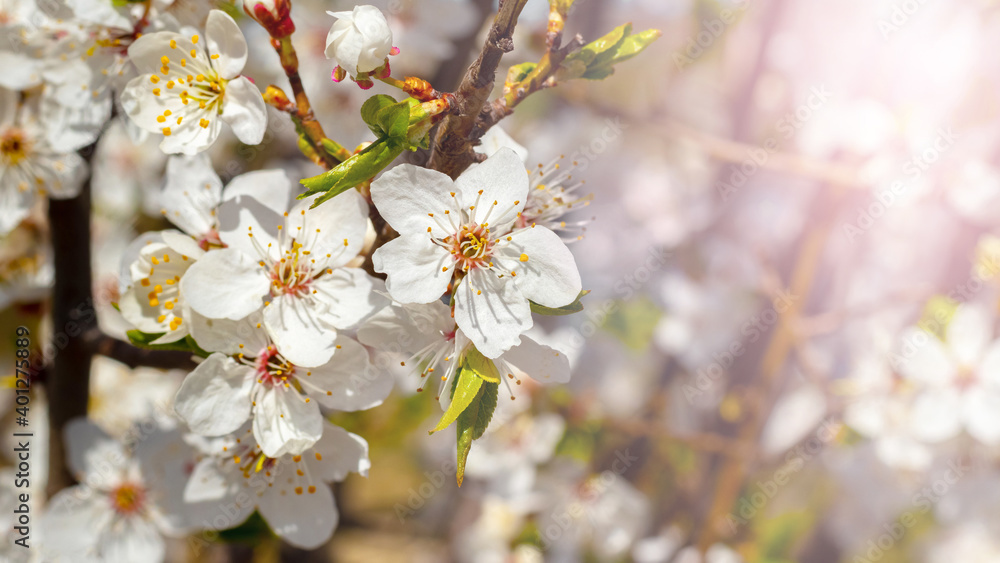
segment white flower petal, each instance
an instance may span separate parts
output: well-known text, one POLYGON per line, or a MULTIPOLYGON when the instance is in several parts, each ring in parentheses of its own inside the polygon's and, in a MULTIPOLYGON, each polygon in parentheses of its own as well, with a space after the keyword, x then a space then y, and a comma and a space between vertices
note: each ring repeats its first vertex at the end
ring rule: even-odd
POLYGON ((128 458, 122 446, 100 428, 85 418, 74 418, 63 428, 63 437, 67 451, 67 463, 70 469, 78 480, 93 488, 105 488, 120 478, 122 473, 128 464, 128 458))
POLYGON ((161 238, 166 245, 179 254, 196 260, 205 254, 195 239, 188 235, 175 230, 166 230, 160 232, 161 238))
POLYGON ((514 151, 522 161, 522 163, 526 163, 528 158, 528 152, 526 148, 518 143, 503 129, 497 125, 493 125, 481 138, 481 144, 473 149, 478 153, 490 156, 494 154, 502 148, 508 148, 514 151))
MULTIPOLYGON (((225 188, 223 194, 223 200, 235 200, 234 204, 241 205, 241 198, 248 196, 276 214, 280 218, 283 212, 290 209, 292 205, 294 185, 285 171, 280 169, 266 169, 242 174, 233 178, 225 188)), ((280 223, 280 219, 270 226, 272 230, 280 223)))
POLYGON ((1000 386, 1000 341, 996 341, 988 349, 980 362, 976 373, 978 378, 992 385, 1000 386))
POLYGON ((386 289, 393 298, 402 303, 428 303, 440 299, 445 292, 452 277, 453 259, 446 250, 421 237, 401 236, 378 248, 372 256, 374 271, 387 274, 386 289))
POLYGON ((526 336, 522 336, 519 345, 513 347, 502 355, 502 360, 517 370, 514 376, 526 375, 539 382, 546 385, 567 383, 570 379, 571 373, 568 357, 564 354, 548 346, 540 344, 526 336))
POLYGON ((210 147, 218 137, 221 131, 221 120, 215 117, 207 118, 208 123, 206 127, 195 125, 190 125, 191 122, 199 122, 201 113, 187 112, 187 121, 189 125, 182 127, 171 127, 171 134, 167 135, 163 128, 147 129, 153 132, 165 134, 159 146, 164 153, 171 154, 177 154, 194 155, 210 147))
POLYGON ((963 405, 963 416, 967 430, 975 439, 984 444, 994 446, 1000 443, 1000 388, 986 387, 981 387, 968 390, 963 405))
POLYGON ((482 163, 463 172, 455 181, 455 186, 460 194, 460 200, 463 206, 473 205, 482 190, 482 197, 474 216, 476 222, 484 222, 485 213, 479 212, 488 208, 495 200, 498 204, 487 220, 493 233, 504 233, 523 209, 527 199, 529 187, 529 179, 523 163, 512 149, 502 148, 482 163))
POLYGON ((162 66, 161 60, 164 45, 168 45, 170 40, 177 40, 179 49, 189 46, 180 44, 181 41, 188 39, 175 32, 167 31, 161 31, 144 34, 133 42, 128 49, 129 58, 141 73, 154 73, 162 66))
POLYGON ((222 186, 221 180, 214 170, 206 153, 194 156, 173 156, 168 159, 166 170, 166 184, 162 193, 163 208, 165 217, 189 235, 199 238, 209 233, 215 225, 214 213, 221 200, 222 186))
POLYGON ((216 353, 211 355, 200 364, 185 378, 178 391, 174 403, 175 412, 186 422, 193 432, 207 436, 221 436, 235 431, 249 418, 251 409, 250 393, 253 380, 253 369, 238 362, 222 354, 216 353))
POLYGON ((901 338, 902 348, 899 353, 902 358, 898 368, 903 375, 920 383, 935 385, 946 385, 950 383, 956 374, 957 366, 950 356, 944 344, 936 337, 919 329, 914 328, 905 332, 901 338))
POLYGON ((484 356, 495 359, 511 347, 519 344, 521 334, 533 325, 529 303, 516 287, 511 277, 499 278, 494 273, 474 267, 460 283, 455 296, 455 320, 458 326, 484 356))
POLYGON ((327 306, 322 319, 338 329, 347 329, 352 328, 380 308, 388 304, 386 298, 374 290, 383 286, 381 281, 373 278, 359 268, 338 268, 312 282, 310 287, 315 291, 313 297, 327 306))
POLYGON ((540 227, 530 227, 513 232, 510 236, 514 239, 499 250, 496 256, 503 258, 494 262, 500 267, 516 272, 515 282, 525 297, 543 306, 557 308, 570 304, 577 298, 582 288, 581 278, 572 254, 558 235, 546 228, 540 227))
POLYGON ((249 256, 260 256, 263 252, 275 259, 280 259, 280 250, 278 241, 279 227, 283 227, 285 223, 284 213, 287 209, 292 196, 292 184, 283 170, 263 170, 243 174, 233 179, 226 187, 223 193, 223 201, 218 210, 219 237, 229 248, 238 248, 249 256))
POLYGON ((267 125, 267 114, 266 105, 259 90, 247 77, 239 77, 229 81, 226 87, 226 92, 221 119, 229 124, 237 138, 246 145, 258 145, 263 139, 267 125))
POLYGON ((945 388, 921 393, 914 401, 911 421, 913 434, 920 440, 931 443, 943 441, 954 437, 961 432, 962 403, 958 392, 951 388, 945 388))
POLYGON ((386 222, 402 235, 429 236, 427 229, 432 228, 432 234, 439 238, 452 234, 441 229, 439 222, 427 214, 434 213, 442 224, 449 225, 448 217, 444 215, 445 210, 451 210, 457 205, 449 193, 455 190, 453 181, 446 175, 440 172, 408 164, 401 164, 384 173, 371 184, 372 201, 386 222))
POLYGON ((292 363, 298 366, 311 367, 325 364, 335 354, 334 341, 337 332, 323 322, 323 307, 314 299, 287 294, 276 296, 264 309, 264 325, 280 353, 292 363))
POLYGON ((323 421, 317 401, 307 401, 294 389, 281 386, 263 390, 255 395, 256 404, 253 423, 253 433, 264 454, 269 457, 276 458, 286 454, 299 454, 314 445, 321 438, 323 421))
POLYGON ((992 322, 996 317, 983 307, 973 304, 964 304, 958 307, 947 328, 947 344, 959 364, 965 366, 973 366, 978 363, 992 338, 993 330, 992 322))
POLYGON ((313 493, 304 492, 298 496, 291 486, 282 485, 269 488, 260 499, 258 505, 259 512, 274 533, 290 544, 303 549, 316 549, 330 539, 339 519, 339 515, 329 486, 318 482, 313 493))
POLYGON ((206 21, 206 37, 209 55, 219 54, 218 58, 212 60, 212 65, 223 79, 232 79, 240 74, 246 64, 248 53, 248 47, 242 32, 232 17, 220 10, 211 10, 206 21))
POLYGON ((313 368, 300 369, 299 379, 312 397, 319 401, 323 406, 344 411, 356 411, 368 409, 381 404, 390 393, 394 382, 390 373, 376 368, 370 364, 367 350, 360 344, 347 336, 338 336, 336 343, 339 348, 329 363, 313 368), (311 375, 303 375, 302 370, 311 375))
POLYGON ((382 309, 363 323, 357 330, 357 337, 360 342, 376 349, 380 353, 413 353, 435 342, 444 343, 444 334, 451 332, 455 326, 448 306, 440 301, 435 301, 427 304, 405 305, 393 304, 382 309))
POLYGON ((346 264, 362 250, 368 225, 368 207, 362 196, 355 190, 349 190, 315 208, 309 209, 314 200, 310 199, 299 202, 290 210, 287 225, 290 234, 294 235, 306 250, 317 257, 328 254, 332 257, 322 262, 326 267, 333 268, 346 264))
POLYGON ((50 499, 41 519, 40 526, 45 532, 45 548, 69 556, 82 553, 90 553, 98 546, 99 536, 93 532, 107 525, 114 513, 107 496, 83 484, 63 489, 50 499))
POLYGON ((190 334, 202 349, 209 352, 221 352, 228 355, 233 355, 241 352, 250 357, 254 357, 270 343, 265 330, 262 329, 263 316, 261 312, 255 312, 243 319, 236 321, 225 319, 212 319, 199 314, 191 310, 188 319, 190 334), (256 327, 261 324, 261 328, 256 327))
POLYGON ((262 298, 269 293, 270 281, 259 265, 241 251, 234 249, 222 249, 209 252, 189 268, 181 281, 181 290, 190 307, 204 316, 234 320, 239 320, 259 309, 262 304, 262 298))
POLYGON ((349 432, 338 426, 325 422, 323 436, 313 448, 315 453, 320 453, 319 457, 307 454, 305 458, 310 461, 310 467, 313 477, 324 482, 343 481, 351 471, 366 477, 371 464, 368 455, 368 444, 362 437, 349 432))
POLYGON ((154 523, 139 516, 130 516, 118 520, 111 526, 105 526, 99 539, 102 558, 106 563, 134 563, 140 561, 151 562, 159 562, 165 559, 165 543, 163 538, 154 523))

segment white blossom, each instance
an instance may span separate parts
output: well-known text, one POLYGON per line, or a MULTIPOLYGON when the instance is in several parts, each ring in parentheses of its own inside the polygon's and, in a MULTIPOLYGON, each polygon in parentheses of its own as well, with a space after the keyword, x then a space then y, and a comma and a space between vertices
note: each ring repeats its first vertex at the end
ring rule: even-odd
POLYGON ((366 205, 357 191, 351 190, 315 208, 311 208, 312 199, 299 202, 289 209, 291 183, 283 173, 276 171, 264 176, 247 174, 236 188, 230 182, 219 210, 220 219, 219 238, 228 247, 207 253, 182 280, 182 289, 194 311, 209 318, 239 320, 263 308, 263 325, 283 356, 297 365, 313 367, 325 364, 333 354, 336 331, 354 327, 385 301, 373 291, 381 284, 360 269, 348 266, 362 248, 368 223, 366 205))
POLYGON ((519 342, 521 334, 532 326, 529 300, 547 307, 562 307, 572 302, 581 291, 581 279, 572 255, 557 234, 536 223, 520 228, 516 225, 526 202, 529 180, 520 159, 511 151, 503 149, 452 181, 445 174, 405 164, 388 171, 371 185, 372 199, 384 218, 401 236, 376 250, 373 256, 374 270, 387 274, 386 289, 400 303, 430 303, 451 290, 456 324, 486 357, 495 358, 519 342))
POLYGON ((19 93, 0 87, 0 235, 9 233, 27 216, 39 195, 48 195, 57 199, 74 197, 79 191, 86 169, 86 164, 77 154, 56 151, 49 144, 33 108, 26 104, 19 104, 19 93))
POLYGON ((324 421, 322 437, 313 448, 298 455, 287 454, 275 457, 268 457, 255 441, 250 430, 242 430, 229 437, 198 443, 204 455, 194 468, 184 490, 183 499, 188 502, 205 502, 232 508, 222 521, 225 528, 238 526, 256 509, 276 534, 288 543, 304 549, 315 549, 327 541, 337 526, 339 515, 328 483, 343 480, 351 471, 366 476, 370 466, 367 443, 360 437, 324 421))
POLYGON ((147 131, 164 135, 160 148, 167 153, 195 154, 211 146, 221 131, 220 121, 227 122, 241 141, 247 144, 258 144, 262 140, 266 126, 266 108, 260 93, 250 79, 239 75, 247 61, 248 48, 241 30, 229 15, 213 9, 208 15, 204 41, 199 34, 186 34, 164 31, 144 35, 129 46, 128 55, 141 74, 130 81, 121 95, 122 107, 136 125, 147 131))

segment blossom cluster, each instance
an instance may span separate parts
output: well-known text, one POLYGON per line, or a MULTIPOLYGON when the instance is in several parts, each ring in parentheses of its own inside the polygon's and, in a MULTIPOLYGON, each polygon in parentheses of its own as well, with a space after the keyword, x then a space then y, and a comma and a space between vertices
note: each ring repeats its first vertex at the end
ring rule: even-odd
MULTIPOLYGON (((72 472, 80 484, 57 493, 47 508, 43 548, 50 558, 81 557, 104 561, 157 561, 166 557, 163 537, 236 527, 257 511, 275 534, 297 547, 313 549, 328 541, 339 519, 330 484, 369 469, 367 441, 329 422, 332 413, 368 410, 385 402, 402 371, 422 389, 432 386, 445 414, 439 429, 455 421, 482 385, 495 399, 476 406, 488 422, 501 384, 511 397, 526 376, 546 385, 569 381, 567 355, 526 335, 534 316, 573 306, 583 293, 581 277, 567 245, 579 225, 564 216, 590 202, 556 165, 528 171, 523 149, 497 129, 488 136, 481 157, 457 177, 410 164, 398 164, 330 198, 304 192, 289 169, 260 169, 223 179, 214 167, 209 150, 229 133, 246 146, 262 143, 268 123, 267 97, 244 72, 251 50, 232 14, 213 8, 181 16, 168 3, 66 0, 49 6, 27 2, 24 13, 2 23, 19 42, 2 56, 17 61, 17 71, 0 76, 0 188, 3 235, 13 231, 45 197, 75 198, 87 178, 87 164, 76 151, 95 142, 116 110, 133 142, 155 141, 166 156, 164 185, 155 198, 169 228, 144 232, 122 251, 115 304, 136 345, 189 352, 196 363, 172 398, 172 415, 135 443, 121 444, 92 421, 77 419, 63 429, 72 472)), ((332 74, 335 83, 348 75, 363 89, 391 76, 387 57, 398 53, 381 10, 359 5, 349 12, 335 12, 324 55, 338 63, 332 74)), ((246 1, 243 9, 266 29, 285 64, 282 42, 294 30, 287 1, 246 1)), ((449 100, 421 99, 414 106, 423 121, 405 135, 409 144, 424 143, 432 114, 448 108, 449 100)), ((386 130, 411 120, 408 110, 383 123, 386 130)))

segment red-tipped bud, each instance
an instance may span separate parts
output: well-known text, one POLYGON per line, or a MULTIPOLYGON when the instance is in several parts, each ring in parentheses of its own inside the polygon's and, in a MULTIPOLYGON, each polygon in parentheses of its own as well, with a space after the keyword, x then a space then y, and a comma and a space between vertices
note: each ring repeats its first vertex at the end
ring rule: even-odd
POLYGON ((244 0, 243 4, 245 12, 264 27, 272 37, 279 38, 286 37, 295 31, 295 27, 290 17, 291 0, 244 0))

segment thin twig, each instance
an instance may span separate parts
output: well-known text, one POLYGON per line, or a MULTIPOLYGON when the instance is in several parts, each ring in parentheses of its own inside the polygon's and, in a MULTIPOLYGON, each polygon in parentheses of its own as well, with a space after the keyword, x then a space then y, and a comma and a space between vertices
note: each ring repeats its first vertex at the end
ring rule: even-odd
POLYGON ((343 153, 339 151, 337 156, 329 153, 324 146, 324 142, 327 138, 320 123, 316 119, 311 107, 309 99, 304 89, 300 75, 297 54, 291 40, 291 34, 280 38, 272 38, 271 43, 278 55, 283 69, 291 85, 295 103, 294 111, 289 113, 320 161, 316 163, 324 166, 329 170, 350 156, 349 152, 343 153))
POLYGON ((527 0, 503 0, 478 58, 469 68, 455 94, 455 113, 445 118, 441 123, 436 133, 428 166, 455 178, 474 161, 471 134, 474 126, 493 88, 497 69, 503 54, 513 49, 512 35, 519 16, 527 0))

